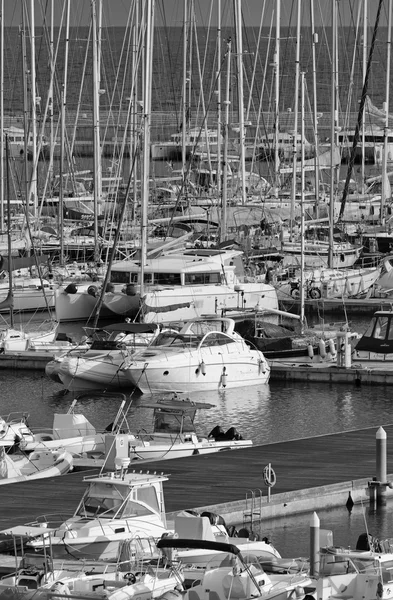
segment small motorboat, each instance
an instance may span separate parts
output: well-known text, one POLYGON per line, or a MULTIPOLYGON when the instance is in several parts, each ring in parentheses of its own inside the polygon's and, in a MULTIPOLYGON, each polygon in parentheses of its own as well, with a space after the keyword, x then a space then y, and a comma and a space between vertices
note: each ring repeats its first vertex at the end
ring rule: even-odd
POLYGON ((125 361, 122 369, 131 383, 143 393, 166 392, 188 392, 251 386, 252 385, 266 384, 269 380, 270 368, 262 352, 249 347, 243 338, 234 330, 235 322, 232 318, 212 316, 214 317, 194 319, 186 323, 180 331, 167 330, 160 333, 147 349, 137 353, 125 361))
POLYGON ((212 408, 213 404, 194 402, 188 398, 180 399, 176 396, 171 399, 160 399, 151 404, 144 404, 143 408, 153 408, 153 433, 139 432, 135 437, 134 441, 129 441, 130 459, 143 459, 147 460, 168 459, 211 453, 248 447, 253 444, 252 440, 244 440, 234 427, 229 428, 226 432, 219 426, 214 427, 207 437, 201 437, 197 435, 194 422, 197 411, 202 409, 204 410, 212 408))
POLYGON ((73 459, 71 454, 63 449, 55 450, 40 450, 33 452, 28 455, 21 454, 21 455, 14 454, 11 456, 6 453, 4 446, 0 446, 0 485, 15 483, 19 482, 58 476, 67 473, 72 469, 73 463, 73 459))
MULTIPOLYGON (((116 470, 85 478, 87 488, 73 516, 64 522, 42 517, 30 525, 41 527, 45 523, 51 530, 51 553, 54 558, 67 558, 71 556, 99 560, 116 561, 122 545, 136 539, 159 539, 167 530, 163 486, 168 477, 162 474, 135 472, 129 472, 122 464, 116 470)), ((41 551, 45 542, 41 538, 29 541, 29 547, 41 551)))

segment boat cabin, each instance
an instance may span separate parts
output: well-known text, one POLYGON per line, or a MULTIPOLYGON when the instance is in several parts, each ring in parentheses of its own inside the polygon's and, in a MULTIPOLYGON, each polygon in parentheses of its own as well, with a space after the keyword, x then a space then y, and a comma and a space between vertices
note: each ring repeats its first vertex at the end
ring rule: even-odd
POLYGON ((88 486, 81 501, 74 514, 74 518, 91 520, 96 518, 117 519, 159 517, 165 524, 165 510, 163 488, 163 482, 168 480, 167 476, 155 474, 130 472, 125 474, 120 472, 111 472, 96 476, 84 478, 88 486))
POLYGON ((384 354, 393 354, 393 311, 377 311, 374 315, 366 331, 356 345, 356 352, 363 351, 384 354))
MULTIPOLYGON (((169 255, 147 261, 144 268, 144 286, 188 286, 234 284, 237 276, 244 273, 240 252, 233 252, 211 249, 188 250, 180 255, 169 255)), ((140 284, 140 261, 124 261, 113 264, 111 272, 111 284, 124 284, 131 287, 140 284)))

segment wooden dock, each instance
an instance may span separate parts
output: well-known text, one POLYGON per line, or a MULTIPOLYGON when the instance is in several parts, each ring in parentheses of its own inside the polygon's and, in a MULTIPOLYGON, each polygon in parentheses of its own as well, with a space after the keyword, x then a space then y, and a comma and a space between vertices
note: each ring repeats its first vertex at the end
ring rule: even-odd
MULTIPOLYGON (((180 459, 143 464, 143 470, 162 472, 169 474, 169 481, 164 483, 167 512, 244 500, 248 491, 261 489, 266 493, 263 481, 263 469, 270 462, 278 478, 276 485, 272 490, 272 494, 289 492, 366 478, 372 480, 376 471, 376 434, 378 426, 355 431, 251 447, 246 449, 180 459)), ((76 472, 60 477, 0 486, 0 529, 32 521, 39 515, 50 514, 62 515, 66 519, 75 509, 85 488, 83 477, 93 471, 76 472)), ((388 473, 393 464, 393 444, 387 443, 388 473)), ((383 425, 388 439, 393 437, 393 425, 383 425)), ((136 463, 135 468, 139 471, 142 467, 136 463)))
POLYGON ((270 380, 293 381, 302 381, 328 383, 351 383, 355 386, 368 385, 393 385, 393 370, 387 367, 383 368, 377 367, 364 367, 356 364, 356 360, 351 368, 339 367, 334 363, 326 365, 317 363, 294 364, 289 361, 285 364, 272 361, 270 380))

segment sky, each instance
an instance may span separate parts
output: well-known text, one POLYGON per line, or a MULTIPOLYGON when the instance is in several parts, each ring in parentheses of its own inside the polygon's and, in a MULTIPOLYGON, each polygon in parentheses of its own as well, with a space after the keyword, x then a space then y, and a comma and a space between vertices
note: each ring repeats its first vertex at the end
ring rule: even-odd
MULTIPOLYGON (((196 21, 198 25, 205 26, 216 23, 218 0, 155 0, 156 8, 156 25, 164 24, 181 26, 183 19, 183 7, 186 1, 189 7, 194 2, 196 21)), ((11 25, 19 26, 21 22, 21 6, 23 1, 29 10, 33 3, 35 12, 35 20, 37 25, 42 24, 42 15, 52 2, 54 3, 56 18, 56 24, 60 24, 60 16, 66 0, 2 0, 4 4, 4 23, 7 27, 11 25)), ((269 26, 274 10, 279 0, 241 0, 243 19, 246 25, 259 26, 262 20, 264 25, 269 26)), ((103 26, 124 26, 127 21, 127 16, 135 0, 103 0, 103 26)), ((365 0, 338 0, 338 23, 349 25, 356 22, 358 13, 365 0)), ((91 5, 90 0, 71 0, 71 25, 87 25, 90 19, 91 5)), ((328 25, 331 19, 331 12, 332 0, 313 0, 316 25, 328 25)), ((297 0, 281 0, 281 25, 296 24, 297 0)), ((232 24, 233 16, 233 6, 236 0, 220 0, 223 26, 232 24)), ((369 25, 373 27, 378 5, 380 0, 367 0, 369 25)), ((302 8, 302 24, 309 24, 310 0, 300 0, 302 8)), ((381 19, 381 26, 387 23, 388 0, 383 0, 381 19)))

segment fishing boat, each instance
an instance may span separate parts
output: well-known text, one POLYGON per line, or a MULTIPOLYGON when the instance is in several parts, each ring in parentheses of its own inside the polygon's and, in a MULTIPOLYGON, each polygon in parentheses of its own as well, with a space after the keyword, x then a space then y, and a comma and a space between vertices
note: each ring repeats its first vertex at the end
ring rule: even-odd
POLYGON ((73 463, 72 455, 63 449, 55 450, 38 450, 28 455, 22 454, 16 454, 8 455, 5 451, 5 446, 0 444, 0 485, 2 485, 58 476, 66 473, 72 469, 73 463))
POLYGON ((86 596, 93 597, 105 592, 105 598, 130 599, 136 596, 142 600, 148 600, 159 597, 176 588, 183 589, 184 577, 175 564, 162 566, 158 560, 160 553, 151 541, 151 558, 156 558, 155 563, 149 562, 147 558, 149 540, 136 540, 133 546, 135 554, 127 563, 113 564, 95 561, 66 561, 56 562, 52 560, 50 537, 52 530, 45 527, 17 526, 1 531, 0 535, 14 540, 14 548, 21 546, 22 556, 14 556, 19 564, 14 573, 2 577, 0 583, 0 596, 4 597, 11 590, 24 600, 44 600, 53 595, 66 596, 83 600, 86 596), (42 537, 46 543, 42 553, 25 552, 25 543, 34 537, 42 537), (139 558, 142 550, 145 560, 139 558))
MULTIPOLYGON (((163 489, 163 484, 168 478, 164 474, 128 472, 127 468, 122 467, 117 470, 85 478, 87 488, 73 516, 64 522, 55 522, 49 518, 43 517, 30 525, 41 526, 45 523, 51 528, 56 530, 51 534, 52 556, 56 558, 68 558, 73 556, 105 560, 116 560, 121 545, 124 541, 139 538, 160 538, 167 530, 163 489)), ((42 549, 44 543, 42 539, 30 542, 29 546, 37 550, 42 549)))
MULTIPOLYGON (((249 281, 245 275, 242 252, 235 250, 197 249, 146 260, 143 270, 144 274, 143 291, 141 296, 141 274, 142 270, 140 261, 117 261, 112 264, 109 287, 104 293, 100 314, 101 318, 112 316, 133 318, 137 317, 145 322, 163 322, 184 321, 206 314, 220 314, 221 309, 228 308, 260 307, 266 309, 279 307, 275 289, 263 281, 249 281)), ((59 287, 55 294, 55 303, 56 317, 61 321, 87 320, 93 316, 98 304, 101 289, 97 283, 93 285, 59 287)))
POLYGON ((203 454, 209 454, 226 450, 233 450, 248 447, 253 444, 252 440, 244 440, 234 427, 229 428, 225 433, 220 426, 214 427, 207 437, 202 437, 197 434, 194 422, 197 411, 210 409, 214 405, 202 402, 195 402, 187 398, 182 399, 176 396, 168 399, 162 398, 151 404, 143 404, 144 408, 153 408, 153 432, 139 432, 133 441, 129 441, 130 455, 131 459, 155 460, 177 458, 203 454))
POLYGON ((189 320, 180 331, 170 330, 161 332, 148 348, 127 360, 122 368, 131 383, 143 393, 152 393, 161 391, 176 392, 187 392, 248 386, 253 385, 265 384, 269 381, 270 369, 262 353, 249 347, 241 336, 234 331, 235 321, 229 318, 219 318, 214 316, 210 318, 189 320))

